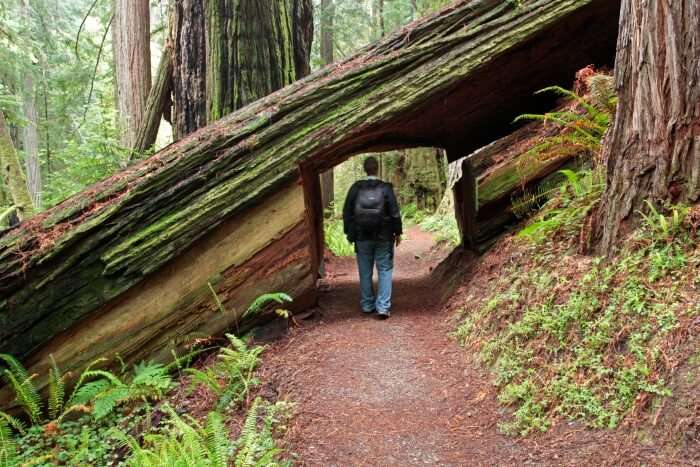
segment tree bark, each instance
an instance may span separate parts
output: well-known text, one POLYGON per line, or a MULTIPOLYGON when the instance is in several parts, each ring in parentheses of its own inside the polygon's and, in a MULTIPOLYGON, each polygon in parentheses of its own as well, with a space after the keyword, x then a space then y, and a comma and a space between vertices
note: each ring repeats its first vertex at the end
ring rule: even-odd
POLYGON ((243 2, 232 0, 209 0, 202 2, 184 0, 176 5, 174 36, 174 79, 173 96, 175 111, 175 134, 177 139, 287 85, 308 74, 311 39, 313 30, 311 0, 286 0, 270 2, 243 2))
MULTIPOLYGON (((322 0, 321 5, 321 18, 320 22, 321 32, 320 53, 322 62, 325 67, 335 62, 334 55, 334 21, 335 9, 334 0, 322 0)), ((334 214, 331 209, 334 202, 334 192, 335 188, 334 177, 334 169, 332 168, 320 174, 321 191, 322 197, 323 211, 326 217, 330 217, 334 214)))
POLYGON ((6 126, 4 114, 0 109, 0 167, 4 185, 7 189, 12 199, 14 205, 18 208, 20 219, 28 217, 32 215, 34 211, 34 206, 18 156, 6 126))
POLYGON ((146 113, 148 96, 151 89, 150 28, 150 13, 148 0, 115 0, 115 12, 114 21, 112 26, 114 59, 116 75, 117 108, 119 115, 120 130, 122 146, 129 149, 135 149, 138 133, 146 113))
POLYGON ((204 3, 200 0, 181 0, 175 2, 173 18, 173 89, 172 93, 173 103, 172 125, 174 139, 178 140, 207 124, 206 105, 206 68, 205 9, 204 3))
POLYGON ((134 146, 135 153, 142 154, 155 144, 162 117, 169 108, 171 104, 172 80, 173 67, 172 54, 172 49, 169 44, 166 44, 158 68, 155 81, 150 91, 147 102, 144 117, 141 126, 139 127, 134 146))
POLYGON ((634 213, 644 208, 643 204, 646 199, 655 204, 685 202, 696 202, 700 197, 700 64, 700 3, 696 0, 680 0, 672 2, 660 0, 623 0, 615 75, 619 100, 614 126, 605 145, 604 156, 607 166, 607 185, 599 213, 597 228, 602 251, 610 255, 624 230, 623 225, 634 217, 634 213))
POLYGON ((33 77, 28 73, 24 83, 24 91, 25 95, 24 104, 24 116, 26 121, 26 125, 23 130, 23 146, 27 179, 27 187, 32 199, 32 203, 36 209, 40 209, 42 201, 42 186, 41 167, 39 158, 38 115, 36 104, 36 98, 33 77))
MULTIPOLYGON (((299 183, 301 167, 318 174, 355 154, 410 147, 457 147, 462 154, 512 131, 510 124, 516 115, 532 110, 530 98, 535 91, 551 83, 566 85, 582 63, 601 63, 614 52, 617 5, 609 0, 537 0, 518 7, 501 0, 471 0, 460 3, 360 51, 331 68, 327 68, 247 106, 24 223, 22 227, 0 234, 0 352, 10 352, 24 358, 52 343, 65 349, 80 343, 83 335, 92 340, 88 355, 65 357, 85 360, 121 349, 133 356, 157 343, 163 355, 170 342, 165 336, 182 339, 193 332, 219 332, 231 317, 212 312, 211 297, 195 293, 208 290, 207 282, 220 280, 219 293, 235 299, 262 275, 267 290, 302 290, 312 285, 307 244, 312 236, 303 223, 304 201, 299 183), (111 316, 110 329, 97 333, 87 323, 111 316), (183 314, 178 305, 191 299, 196 294, 198 306, 183 314), (206 268, 195 275, 179 275, 179 268, 206 268), (133 333, 123 333, 121 321, 131 323, 133 333), (223 255, 231 256, 226 264, 211 266, 223 255), (146 326, 139 319, 147 312, 154 319, 146 326), (147 311, 150 306, 158 307, 157 317, 147 311), (169 274, 170 282, 161 282, 161 274, 169 274), (168 308, 158 305, 165 299, 172 303, 168 308), (71 332, 83 328, 80 340, 71 332), (210 327, 210 317, 219 324, 210 327)), ((460 153, 447 153, 453 161, 460 153)))

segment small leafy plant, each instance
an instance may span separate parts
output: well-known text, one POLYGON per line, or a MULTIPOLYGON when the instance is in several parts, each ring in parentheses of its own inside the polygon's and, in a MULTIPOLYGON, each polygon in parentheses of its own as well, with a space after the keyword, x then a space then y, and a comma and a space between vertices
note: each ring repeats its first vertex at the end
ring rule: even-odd
POLYGON ((327 247, 335 256, 342 257, 355 255, 354 248, 352 244, 348 242, 343 229, 343 223, 341 219, 326 220, 324 227, 325 239, 325 243, 327 247))
POLYGON ((187 415, 181 416, 171 407, 166 405, 163 409, 167 416, 169 428, 160 433, 152 433, 145 436, 143 442, 128 434, 114 430, 114 436, 132 453, 125 462, 127 466, 158 467, 165 465, 196 467, 226 467, 230 465, 241 467, 292 465, 277 460, 280 452, 276 444, 275 437, 276 431, 284 429, 284 422, 289 415, 291 405, 282 401, 271 405, 258 397, 253 403, 246 418, 241 432, 237 440, 231 440, 231 433, 224 423, 223 415, 217 411, 210 412, 206 418, 206 422, 202 423, 187 415))
POLYGON ((118 430, 114 430, 113 435, 125 447, 132 453, 126 463, 130 466, 147 467, 151 466, 156 467, 167 465, 181 465, 191 467, 227 467, 232 447, 229 430, 225 426, 222 415, 216 411, 208 414, 206 424, 203 425, 193 418, 188 416, 180 417, 172 407, 167 405, 162 408, 168 417, 170 428, 163 433, 153 433, 146 435, 143 444, 136 438, 118 430))
MULTIPOLYGON (((0 358, 7 366, 2 375, 15 394, 15 401, 25 414, 32 425, 43 425, 47 423, 60 424, 69 414, 79 412, 90 413, 97 419, 104 417, 113 411, 116 406, 139 400, 159 400, 172 386, 172 380, 167 366, 155 363, 140 363, 134 367, 133 376, 127 375, 126 369, 122 369, 122 378, 108 371, 93 369, 97 364, 102 363, 103 359, 97 360, 82 372, 69 397, 66 399, 66 380, 68 375, 62 374, 53 359, 49 372, 48 401, 44 404, 34 380, 36 375, 30 375, 20 362, 10 355, 0 353, 0 358)), ((25 432, 26 426, 22 421, 0 411, 0 417, 20 432, 25 432)))
POLYGON ((252 387, 258 384, 258 380, 254 376, 254 371, 259 361, 259 356, 265 349, 259 345, 250 349, 244 341, 231 334, 226 334, 231 346, 220 348, 216 363, 203 370, 189 368, 184 371, 191 376, 190 391, 200 386, 205 386, 218 397, 217 410, 223 410, 232 404, 236 404, 243 401, 252 387))

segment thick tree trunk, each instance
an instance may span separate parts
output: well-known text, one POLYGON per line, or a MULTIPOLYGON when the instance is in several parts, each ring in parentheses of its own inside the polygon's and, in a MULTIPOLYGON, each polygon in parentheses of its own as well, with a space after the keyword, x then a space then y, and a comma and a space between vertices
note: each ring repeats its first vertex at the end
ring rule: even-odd
POLYGON ((602 250, 606 253, 611 253, 622 231, 621 226, 638 210, 642 210, 644 201, 649 200, 654 203, 671 202, 696 202, 700 197, 700 43, 700 3, 696 0, 681 0, 670 2, 662 0, 623 0, 615 73, 619 102, 614 126, 605 146, 604 157, 607 164, 607 187, 603 197, 598 224, 602 250))
POLYGON ((173 73, 172 84, 173 112, 172 116, 173 134, 175 141, 206 125, 206 58, 205 21, 205 6, 202 0, 181 0, 175 2, 173 18, 173 73))
POLYGON ((149 0, 114 0, 115 15, 112 27, 114 58, 116 75, 117 107, 119 115, 120 129, 122 145, 127 148, 132 149, 136 148, 138 134, 146 113, 148 96, 151 89, 150 20, 149 0))
MULTIPOLYGON (((195 333, 215 334, 234 324, 237 314, 216 313, 208 288, 208 282, 238 311, 259 290, 289 291, 297 298, 312 290, 315 282, 309 244, 318 244, 307 221, 300 173, 319 173, 358 153, 410 147, 458 148, 464 153, 513 131, 510 123, 517 114, 532 110, 532 93, 549 84, 567 84, 582 64, 603 63, 614 54, 617 3, 606 0, 537 0, 517 6, 501 0, 470 0, 452 5, 449 9, 366 48, 355 55, 249 105, 173 145, 0 236, 0 352, 12 352, 23 358, 33 355, 32 365, 51 352, 61 367, 72 370, 100 356, 111 357, 116 350, 128 360, 154 355, 166 359, 168 348, 187 341, 195 333)), ((460 155, 452 150, 451 161, 460 155)))
POLYGON ((4 185, 7 189, 12 199, 14 205, 18 208, 20 218, 25 218, 31 216, 34 211, 34 206, 18 156, 6 126, 4 114, 0 109, 0 170, 4 185))
POLYGON ((32 75, 28 74, 24 82, 24 90, 25 94, 24 107, 25 126, 23 130, 23 146, 27 179, 27 187, 31 196, 33 205, 36 209, 40 209, 42 201, 42 186, 41 167, 39 158, 38 115, 36 104, 36 97, 34 87, 34 81, 32 75))
MULTIPOLYGON (((334 0, 322 0, 321 4, 320 37, 321 35, 320 48, 320 54, 323 65, 327 66, 334 63, 334 21, 335 9, 334 0)), ((321 174, 320 178, 323 209, 325 214, 329 217, 333 215, 331 208, 334 202, 334 194, 335 188, 333 168, 321 174)))
POLYGON ((231 0, 210 0, 203 2, 184 0, 177 4, 174 26, 174 59, 173 97, 175 110, 174 123, 176 140, 183 136, 289 84, 308 73, 312 28, 312 13, 311 0, 286 0, 270 2, 243 2, 231 0))

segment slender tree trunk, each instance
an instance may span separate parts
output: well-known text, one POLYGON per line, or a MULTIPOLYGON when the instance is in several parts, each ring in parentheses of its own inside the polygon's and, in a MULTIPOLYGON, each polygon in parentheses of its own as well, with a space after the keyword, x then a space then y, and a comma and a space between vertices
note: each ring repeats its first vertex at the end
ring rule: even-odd
POLYGON ((27 178, 27 187, 32 199, 32 203, 36 208, 40 208, 41 204, 42 185, 39 155, 38 124, 38 114, 36 104, 36 97, 34 87, 34 81, 32 75, 28 74, 24 82, 24 90, 25 94, 24 107, 24 116, 26 121, 26 125, 23 130, 23 147, 25 158, 25 163, 27 178))
POLYGON ((654 203, 671 202, 696 202, 700 197, 700 63, 700 3, 696 0, 680 0, 672 2, 661 0, 623 0, 620 31, 617 50, 616 77, 619 104, 614 126, 605 147, 604 156, 607 166, 607 187, 604 195, 597 226, 603 252, 610 254, 622 231, 621 226, 638 210, 642 210, 645 199, 654 203))
POLYGON ((149 94, 145 112, 142 123, 138 131, 135 142, 134 147, 136 153, 143 153, 155 144, 162 117, 169 110, 171 103, 173 63, 172 56, 172 47, 166 44, 162 54, 155 80, 149 94))
POLYGON ((20 219, 30 216, 34 211, 34 206, 32 200, 18 156, 7 129, 4 114, 0 109, 0 170, 4 184, 8 191, 12 199, 13 203, 19 210, 20 219))
POLYGON ((309 72, 309 61, 312 30, 312 0, 284 0, 268 2, 224 0, 209 0, 205 1, 183 0, 176 3, 173 39, 174 50, 173 93, 175 135, 177 139, 291 83, 309 72))
MULTIPOLYGON (((321 5, 321 22, 320 20, 321 32, 320 53, 323 65, 330 65, 335 61, 334 56, 334 21, 335 9, 334 0, 322 0, 321 5)), ((324 212, 327 216, 332 216, 331 208, 334 202, 334 171, 331 169, 321 174, 321 183, 322 201, 324 212)))
POLYGON ((138 133, 146 112, 146 106, 151 86, 150 31, 150 13, 148 0, 115 0, 115 16, 112 28, 113 38, 114 59, 116 71, 117 106, 119 117, 122 145, 127 148, 131 149, 135 148, 138 133))
MULTIPOLYGON (((22 146, 24 151, 24 155, 27 180, 27 187, 32 199, 32 205, 38 209, 41 205, 41 193, 42 189, 41 172, 39 156, 38 119, 38 115, 36 103, 36 95, 34 83, 34 78, 31 72, 28 72, 24 80, 24 100, 23 104, 24 116, 26 122, 22 136, 22 146)), ((24 2, 22 9, 24 20, 29 32, 31 22, 29 6, 29 2, 24 2)))

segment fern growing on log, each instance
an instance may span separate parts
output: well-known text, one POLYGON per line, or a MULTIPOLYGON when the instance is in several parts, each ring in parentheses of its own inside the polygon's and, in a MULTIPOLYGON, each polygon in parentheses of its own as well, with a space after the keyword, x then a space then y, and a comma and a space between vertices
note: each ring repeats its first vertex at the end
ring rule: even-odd
POLYGON ((543 138, 539 143, 529 150, 527 154, 537 158, 545 160, 564 155, 592 155, 598 153, 604 135, 609 127, 614 110, 614 100, 606 93, 610 91, 605 85, 606 81, 602 77, 596 81, 594 76, 591 81, 596 83, 597 96, 595 101, 603 104, 594 105, 584 98, 568 90, 558 86, 546 87, 535 94, 553 92, 563 97, 571 99, 577 106, 573 109, 568 109, 542 114, 524 114, 517 117, 514 121, 540 121, 544 123, 552 123, 561 129, 559 134, 543 138))

